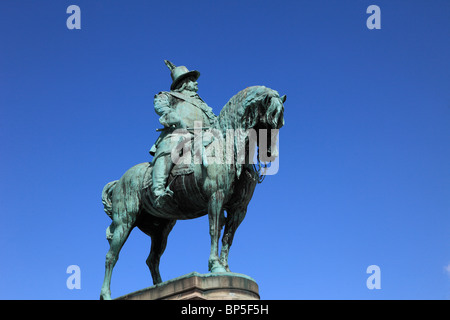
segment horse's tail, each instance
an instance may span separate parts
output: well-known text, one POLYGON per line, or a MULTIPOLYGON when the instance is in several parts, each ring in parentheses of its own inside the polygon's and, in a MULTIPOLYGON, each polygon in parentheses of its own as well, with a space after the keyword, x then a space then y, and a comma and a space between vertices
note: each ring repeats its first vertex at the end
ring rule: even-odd
POLYGON ((117 180, 110 182, 104 186, 102 193, 102 202, 104 206, 104 210, 108 216, 112 219, 112 208, 111 195, 118 180, 117 180))

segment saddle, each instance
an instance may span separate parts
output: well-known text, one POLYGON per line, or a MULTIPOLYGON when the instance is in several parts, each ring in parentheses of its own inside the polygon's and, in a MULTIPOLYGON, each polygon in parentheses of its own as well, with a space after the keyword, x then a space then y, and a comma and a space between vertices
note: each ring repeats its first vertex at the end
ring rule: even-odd
POLYGON ((194 172, 194 165, 199 164, 206 166, 208 166, 206 155, 206 149, 213 141, 213 136, 209 135, 210 138, 204 139, 202 135, 202 143, 198 144, 194 143, 195 139, 190 133, 189 138, 185 136, 181 138, 176 147, 176 150, 180 150, 178 154, 179 157, 172 168, 171 173, 173 176, 186 175, 194 172), (190 153, 190 157, 186 156, 186 153, 190 153))

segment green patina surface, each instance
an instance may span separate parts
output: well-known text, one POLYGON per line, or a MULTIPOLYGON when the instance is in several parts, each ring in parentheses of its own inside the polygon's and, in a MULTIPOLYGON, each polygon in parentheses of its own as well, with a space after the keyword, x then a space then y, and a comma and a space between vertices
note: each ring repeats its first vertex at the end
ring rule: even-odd
MULTIPOLYGON (((121 249, 132 229, 137 227, 152 238, 151 250, 147 262, 154 284, 162 283, 159 268, 159 262, 167 243, 167 238, 177 220, 196 218, 207 214, 209 219, 209 231, 211 238, 211 249, 207 268, 214 274, 227 275, 230 271, 228 263, 228 255, 236 230, 244 218, 250 201, 256 186, 261 180, 259 170, 249 161, 245 162, 237 161, 243 154, 249 158, 249 130, 262 131, 279 130, 284 124, 284 103, 287 96, 280 96, 277 91, 263 86, 248 87, 232 97, 216 117, 211 108, 197 95, 198 85, 197 80, 201 74, 197 71, 190 71, 184 66, 177 67, 169 61, 165 61, 171 72, 173 82, 169 92, 161 92, 155 96, 154 103, 155 112, 160 116, 159 122, 164 126, 158 139, 151 149, 152 161, 136 165, 127 171, 120 179, 109 183, 103 188, 102 199, 105 211, 113 221, 107 230, 107 238, 110 245, 105 264, 105 276, 101 292, 101 299, 111 299, 110 290, 111 275, 121 249), (191 147, 180 151, 180 155, 184 152, 189 152, 193 159, 199 159, 205 161, 193 162, 186 166, 174 163, 173 153, 185 140, 190 141, 192 137, 194 142, 191 147), (229 131, 233 131, 233 162, 229 162, 224 151, 225 145, 218 143, 229 131), (219 161, 207 163, 205 155, 213 153, 219 161), (223 228, 222 246, 219 253, 219 239, 223 228), (180 130, 184 130, 184 137, 179 134, 180 130), (201 144, 195 143, 197 135, 201 144), (201 123, 200 130, 194 130, 201 123)), ((268 154, 273 151, 268 144, 268 154)))

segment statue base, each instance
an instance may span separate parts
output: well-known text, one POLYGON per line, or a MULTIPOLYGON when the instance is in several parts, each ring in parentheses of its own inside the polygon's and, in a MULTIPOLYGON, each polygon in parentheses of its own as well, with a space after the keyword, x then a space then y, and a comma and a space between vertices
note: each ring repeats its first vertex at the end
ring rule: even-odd
POLYGON ((127 294, 116 299, 117 300, 260 300, 258 285, 253 278, 242 274, 228 272, 220 273, 215 273, 201 274, 193 272, 186 275, 131 293, 127 294))

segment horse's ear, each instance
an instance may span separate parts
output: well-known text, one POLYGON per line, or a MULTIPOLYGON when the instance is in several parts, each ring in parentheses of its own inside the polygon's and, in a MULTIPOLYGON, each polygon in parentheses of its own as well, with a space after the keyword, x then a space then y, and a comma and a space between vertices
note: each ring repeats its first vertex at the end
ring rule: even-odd
POLYGON ((281 97, 282 102, 283 104, 286 100, 286 95, 284 95, 281 97))

